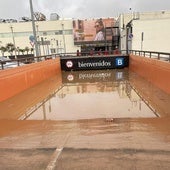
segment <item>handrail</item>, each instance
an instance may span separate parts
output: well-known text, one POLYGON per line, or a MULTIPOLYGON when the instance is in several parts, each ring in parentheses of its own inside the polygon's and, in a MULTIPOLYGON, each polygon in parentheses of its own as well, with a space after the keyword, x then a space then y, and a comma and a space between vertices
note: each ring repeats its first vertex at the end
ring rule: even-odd
POLYGON ((81 56, 79 57, 83 56, 87 56, 91 55, 89 56, 100 55, 113 55, 120 54, 120 52, 116 50, 111 50, 113 51, 109 50, 111 51, 107 50, 109 51, 96 51, 82 52, 78 52, 62 53, 58 53, 57 55, 57 53, 49 55, 41 56, 33 57, 35 56, 30 57, 26 57, 19 59, 11 59, 3 61, 0 61, 0 71, 2 68, 2 70, 7 68, 11 68, 9 67, 5 67, 5 65, 7 62, 12 64, 14 62, 15 62, 14 65, 17 66, 15 67, 20 66, 24 64, 28 64, 38 62, 45 60, 52 59, 56 58, 57 56, 62 57, 72 56, 72 57, 76 56, 74 57, 81 56))
POLYGON ((170 53, 162 52, 148 51, 133 50, 129 50, 129 54, 139 55, 140 56, 147 57, 160 60, 165 61, 166 61, 170 62, 170 53))
POLYGON ((89 56, 104 55, 118 55, 122 53, 117 49, 115 50, 103 50, 105 51, 99 50, 95 50, 83 51, 79 52, 78 50, 78 52, 64 53, 62 53, 58 54, 62 57, 64 56, 65 57, 70 56, 74 57, 74 56, 78 57, 76 56, 89 56))
POLYGON ((0 61, 0 70, 7 69, 20 66, 27 64, 34 63, 50 59, 53 59, 59 56, 58 54, 50 54, 52 55, 41 56, 33 57, 35 56, 31 57, 26 57, 18 59, 9 59, 8 61, 8 59, 4 61, 0 61), (9 65, 6 64, 8 63, 9 65))
POLYGON ((34 57, 27 57, 19 59, 14 59, 2 61, 0 61, 0 70, 6 69, 11 67, 6 67, 5 65, 7 62, 13 64, 11 63, 15 62, 14 65, 17 66, 21 66, 21 65, 33 63, 42 61, 44 60, 53 59, 59 56, 61 57, 72 56, 77 56, 96 55, 109 55, 125 54, 127 55, 132 54, 141 56, 151 58, 170 62, 170 53, 163 52, 147 51, 134 50, 130 50, 129 49, 128 54, 126 50, 116 51, 117 50, 113 51, 93 51, 93 53, 87 52, 83 52, 77 53, 78 52, 67 53, 63 53, 47 55, 43 56, 34 57))

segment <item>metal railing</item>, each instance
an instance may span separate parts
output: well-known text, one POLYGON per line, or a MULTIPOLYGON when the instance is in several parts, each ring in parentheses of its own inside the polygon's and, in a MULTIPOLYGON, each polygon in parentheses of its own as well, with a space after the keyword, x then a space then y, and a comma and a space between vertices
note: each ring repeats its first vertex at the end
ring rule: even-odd
POLYGON ((27 64, 29 64, 42 61, 44 60, 53 59, 57 57, 61 57, 59 58, 66 57, 73 57, 90 56, 98 56, 107 55, 105 56, 110 55, 120 55, 120 52, 115 50, 113 51, 96 51, 80 52, 63 53, 61 53, 48 55, 44 56, 40 56, 34 57, 35 56, 21 58, 17 59, 10 59, 8 60, 7 58, 3 57, 5 59, 3 62, 0 58, 0 70, 12 68, 20 66, 27 64))
POLYGON ((19 66, 23 66, 24 65, 38 62, 50 59, 54 59, 58 57, 60 55, 58 54, 54 54, 50 55, 43 56, 33 57, 28 57, 17 59, 8 59, 4 57, 2 57, 6 60, 1 61, 0 59, 0 70, 14 68, 19 66))
POLYGON ((129 54, 137 55, 150 58, 156 59, 164 61, 166 61, 170 62, 170 53, 161 52, 149 51, 145 51, 133 50, 129 50, 129 54))
POLYGON ((119 55, 122 53, 118 50, 107 50, 103 51, 97 50, 92 50, 90 51, 86 51, 67 53, 60 53, 59 56, 62 57, 71 57, 69 56, 73 57, 86 56, 99 56, 106 55, 104 56, 111 55, 119 55))
POLYGON ((20 66, 27 64, 43 61, 44 60, 53 59, 59 56, 60 57, 67 57, 71 56, 73 57, 82 56, 86 56, 93 55, 91 56, 97 55, 129 55, 130 54, 137 55, 150 58, 156 59, 164 61, 170 62, 170 53, 161 52, 149 51, 131 50, 128 51, 128 54, 126 50, 121 50, 123 51, 118 51, 118 53, 115 51, 100 51, 84 52, 76 53, 78 52, 69 53, 65 53, 53 54, 44 56, 32 57, 28 57, 17 59, 11 59, 7 60, 7 59, 3 61, 0 60, 0 70, 12 68, 20 66))

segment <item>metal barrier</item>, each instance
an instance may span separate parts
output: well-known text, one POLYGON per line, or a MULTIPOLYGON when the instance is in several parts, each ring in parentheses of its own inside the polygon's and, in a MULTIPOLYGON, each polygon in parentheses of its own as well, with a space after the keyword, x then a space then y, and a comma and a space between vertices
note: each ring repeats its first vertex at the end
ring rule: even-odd
POLYGON ((160 60, 165 61, 166 61, 170 62, 170 53, 160 52, 146 51, 133 50, 129 50, 129 54, 132 54, 142 56, 151 58, 160 60))
MULTIPOLYGON (((101 56, 114 55, 127 54, 127 51, 125 50, 119 51, 116 50, 112 51, 98 51, 84 52, 80 52, 64 53, 54 54, 43 56, 33 57, 29 57, 18 59, 7 59, 3 61, 0 60, 0 70, 12 68, 20 66, 27 64, 29 64, 37 62, 44 61, 42 60, 54 59, 59 56, 60 58, 65 57, 63 58, 68 57, 73 56, 71 57, 86 56, 97 56, 95 55, 101 56)), ((170 53, 161 52, 147 51, 134 50, 130 50, 129 49, 128 54, 140 55, 139 56, 147 57, 164 61, 166 61, 170 62, 170 53)))
POLYGON ((85 52, 81 52, 77 51, 79 52, 65 53, 61 53, 59 54, 61 58, 62 57, 68 57, 66 56, 70 57, 69 56, 75 57, 82 56, 100 56, 115 55, 119 55, 122 53, 117 49, 115 50, 111 50, 101 51, 103 50, 99 51, 101 50, 96 51, 98 50, 93 50, 85 52))
POLYGON ((120 55, 120 52, 118 50, 106 51, 96 51, 94 50, 86 52, 81 52, 77 51, 77 52, 66 53, 62 53, 54 54, 44 56, 32 57, 34 56, 28 57, 17 59, 8 59, 4 57, 0 57, 5 59, 6 60, 1 60, 0 58, 0 70, 12 68, 20 66, 27 64, 29 64, 42 61, 44 60, 53 59, 59 56, 60 58, 65 57, 74 57, 91 56, 99 56, 116 55, 120 55))
POLYGON ((23 66, 24 65, 38 62, 50 59, 54 59, 60 55, 58 54, 54 54, 45 56, 31 57, 27 57, 19 59, 8 59, 4 57, 2 58, 2 57, 0 58, 0 70, 14 68, 19 66, 23 66), (5 60, 1 60, 1 59, 4 59, 5 60))

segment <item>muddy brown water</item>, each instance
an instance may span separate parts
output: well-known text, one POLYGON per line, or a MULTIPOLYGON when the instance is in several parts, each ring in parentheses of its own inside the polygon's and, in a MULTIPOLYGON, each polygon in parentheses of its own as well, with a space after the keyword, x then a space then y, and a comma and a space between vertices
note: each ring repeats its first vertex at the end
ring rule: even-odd
POLYGON ((128 79, 128 74, 120 70, 116 72, 110 71, 103 72, 96 71, 92 73, 88 72, 65 73, 67 77, 66 81, 57 93, 54 94, 41 104, 40 106, 33 108, 24 115, 19 118, 21 120, 25 119, 26 120, 70 120, 89 119, 104 118, 108 119, 115 118, 131 118, 154 117, 160 117, 159 113, 146 102, 140 95, 137 91, 130 83, 128 79), (80 78, 77 80, 70 80, 70 76, 80 78))

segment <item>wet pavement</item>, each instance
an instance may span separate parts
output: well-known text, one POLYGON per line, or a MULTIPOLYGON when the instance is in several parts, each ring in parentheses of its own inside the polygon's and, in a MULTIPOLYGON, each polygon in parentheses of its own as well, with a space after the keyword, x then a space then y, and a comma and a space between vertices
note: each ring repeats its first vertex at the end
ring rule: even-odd
POLYGON ((158 89, 148 82, 125 69, 126 70, 107 70, 95 71, 73 72, 63 72, 62 83, 56 76, 10 99, 0 103, 0 169, 25 170, 33 169, 38 170, 46 169, 83 170, 89 169, 96 170, 101 169, 136 170, 151 169, 166 170, 170 169, 170 96, 158 89))

